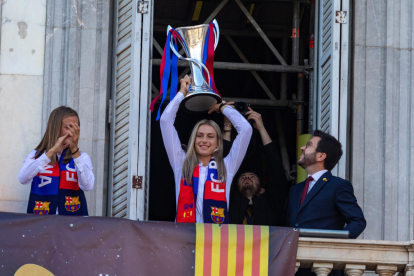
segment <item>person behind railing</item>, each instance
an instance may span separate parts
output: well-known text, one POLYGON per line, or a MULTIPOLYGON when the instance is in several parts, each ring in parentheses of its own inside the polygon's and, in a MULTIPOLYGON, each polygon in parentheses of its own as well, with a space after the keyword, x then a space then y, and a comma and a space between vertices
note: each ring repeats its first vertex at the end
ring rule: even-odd
MULTIPOLYGON (((332 175, 331 171, 338 162, 342 155, 342 145, 336 138, 319 130, 315 130, 312 138, 306 145, 301 148, 302 154, 297 163, 307 171, 308 177, 305 181, 293 186, 290 191, 288 212, 287 217, 287 226, 298 228, 324 229, 331 230, 348 230, 350 238, 355 239, 362 233, 366 226, 366 220, 354 194, 353 187, 349 181, 332 175)), ((296 275, 316 275, 308 269, 300 269, 296 275)), ((341 271, 334 271, 329 275, 341 275, 341 271)))
POLYGON ((233 179, 245 155, 252 133, 252 128, 243 116, 227 103, 216 104, 209 111, 209 115, 213 112, 222 113, 231 120, 237 131, 238 135, 227 157, 223 158, 223 142, 221 130, 215 122, 210 120, 202 120, 195 125, 191 134, 186 153, 182 148, 174 123, 179 106, 184 97, 188 93, 190 78, 186 75, 180 82, 181 88, 174 98, 165 109, 161 117, 160 123, 162 135, 167 154, 174 173, 176 192, 177 222, 198 223, 228 223, 229 219, 228 214, 230 187, 233 179))
POLYGON ((88 216, 87 204, 84 192, 92 190, 95 181, 91 159, 88 154, 79 150, 78 144, 80 133, 80 121, 77 112, 71 108, 64 106, 60 106, 52 111, 49 117, 45 133, 39 145, 27 155, 18 176, 20 183, 25 184, 31 184, 31 191, 28 204, 27 213, 32 213, 40 215, 51 215, 59 213, 60 215, 88 216))
MULTIPOLYGON (((261 114, 255 111, 249 107, 249 111, 244 114, 252 123, 259 133, 263 144, 262 150, 264 154, 267 172, 267 183, 265 193, 261 183, 258 174, 253 165, 246 166, 238 172, 238 176, 234 181, 237 186, 237 193, 231 198, 229 211, 230 219, 230 223, 235 224, 263 225, 276 226, 284 226, 285 220, 285 204, 289 189, 289 184, 284 171, 280 154, 276 144, 270 137, 264 125, 261 114)), ((224 130, 225 149, 230 142, 230 137, 231 125, 225 117, 224 130)))

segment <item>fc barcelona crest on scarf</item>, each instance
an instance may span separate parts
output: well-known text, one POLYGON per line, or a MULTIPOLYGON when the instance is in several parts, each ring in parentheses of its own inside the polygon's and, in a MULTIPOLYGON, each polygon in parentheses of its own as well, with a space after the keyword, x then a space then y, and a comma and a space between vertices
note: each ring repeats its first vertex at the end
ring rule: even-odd
POLYGON ((212 220, 218 224, 222 224, 224 221, 225 217, 224 212, 224 208, 213 207, 212 205, 211 210, 212 210, 211 215, 212 220))
POLYGON ((79 197, 75 197, 65 196, 66 200, 65 205, 65 209, 70 212, 74 212, 79 210, 81 204, 79 200, 79 197))
POLYGON ((185 219, 193 216, 193 205, 195 204, 184 204, 184 209, 183 218, 185 219))
POLYGON ((43 215, 48 215, 50 210, 49 206, 50 202, 35 201, 35 209, 34 207, 33 212, 34 214, 43 215))

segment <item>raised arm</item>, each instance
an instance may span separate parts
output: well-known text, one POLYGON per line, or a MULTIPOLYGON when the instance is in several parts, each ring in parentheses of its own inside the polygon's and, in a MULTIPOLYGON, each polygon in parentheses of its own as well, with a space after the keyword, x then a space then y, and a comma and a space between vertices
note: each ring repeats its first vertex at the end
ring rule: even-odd
POLYGON ((249 111, 245 113, 245 116, 248 116, 247 120, 252 120, 254 121, 253 126, 259 131, 262 141, 263 145, 265 146, 270 143, 272 142, 272 140, 269 135, 266 129, 265 129, 261 114, 257 112, 255 112, 252 108, 248 107, 249 111))
POLYGON ((36 151, 34 150, 27 155, 25 159, 24 163, 18 175, 18 178, 21 184, 30 184, 35 176, 47 165, 51 162, 51 158, 55 155, 61 152, 61 151, 69 146, 65 141, 65 140, 69 134, 69 133, 63 136, 58 139, 53 147, 45 153, 42 154, 39 158, 35 159, 36 151))
POLYGON ((184 159, 185 153, 182 149, 178 134, 174 126, 174 123, 179 106, 184 97, 188 90, 189 81, 189 77, 187 75, 184 79, 180 80, 181 84, 180 91, 176 95, 172 101, 168 104, 163 113, 160 119, 160 123, 161 131, 164 143, 170 163, 174 171, 182 165, 182 160, 184 159))
POLYGON ((277 216, 277 225, 284 225, 284 220, 280 215, 284 213, 284 209, 286 198, 288 197, 289 187, 289 183, 284 172, 282 160, 276 143, 272 141, 264 125, 261 114, 255 111, 249 107, 249 111, 244 115, 248 115, 248 120, 254 120, 253 126, 257 129, 260 134, 263 145, 263 150, 265 157, 267 173, 268 177, 265 196, 269 197, 269 202, 274 211, 277 216))
POLYGON ((18 175, 19 182, 22 184, 27 185, 25 184, 30 184, 35 176, 51 161, 46 154, 47 153, 42 154, 39 158, 35 159, 34 156, 35 158, 36 151, 34 150, 27 155, 25 159, 22 167, 18 175))
POLYGON ((237 131, 238 135, 234 141, 230 151, 224 161, 225 161, 227 173, 234 175, 239 168, 243 160, 247 150, 252 134, 252 127, 248 122, 240 113, 230 106, 225 106, 222 110, 223 114, 230 120, 233 126, 237 131))

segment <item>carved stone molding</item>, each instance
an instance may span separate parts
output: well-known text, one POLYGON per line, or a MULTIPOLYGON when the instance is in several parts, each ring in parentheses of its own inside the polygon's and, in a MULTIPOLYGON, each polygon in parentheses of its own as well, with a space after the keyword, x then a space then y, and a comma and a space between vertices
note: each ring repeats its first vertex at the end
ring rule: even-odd
POLYGON ((347 264, 360 265, 365 265, 367 271, 375 271, 378 264, 385 264, 397 267, 397 272, 403 272, 406 266, 410 263, 409 258, 410 253, 407 246, 411 242, 389 241, 367 240, 333 239, 319 238, 304 238, 299 238, 299 244, 297 254, 297 260, 302 268, 311 268, 313 263, 332 263, 335 270, 344 270, 347 264))
POLYGON ((345 271, 348 276, 361 276, 364 272, 366 268, 366 266, 364 265, 346 264, 345 267, 345 271))
POLYGON ((381 276, 393 276, 397 271, 397 266, 393 265, 378 265, 376 271, 376 273, 380 275, 381 276))
POLYGON ((296 262, 295 270, 295 274, 297 272, 300 266, 300 262, 296 262))
POLYGON ((313 263, 312 270, 312 272, 316 273, 317 276, 326 276, 332 271, 333 265, 332 263, 313 263))

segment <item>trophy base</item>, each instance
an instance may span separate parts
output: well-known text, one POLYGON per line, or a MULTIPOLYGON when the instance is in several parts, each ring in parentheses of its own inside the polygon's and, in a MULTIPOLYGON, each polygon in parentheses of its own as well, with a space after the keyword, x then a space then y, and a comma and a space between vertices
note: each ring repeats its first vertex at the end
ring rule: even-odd
POLYGON ((195 113, 200 113, 208 111, 215 104, 222 102, 222 100, 220 96, 212 92, 199 92, 197 93, 193 93, 186 96, 181 103, 181 108, 186 111, 188 112, 195 113))

